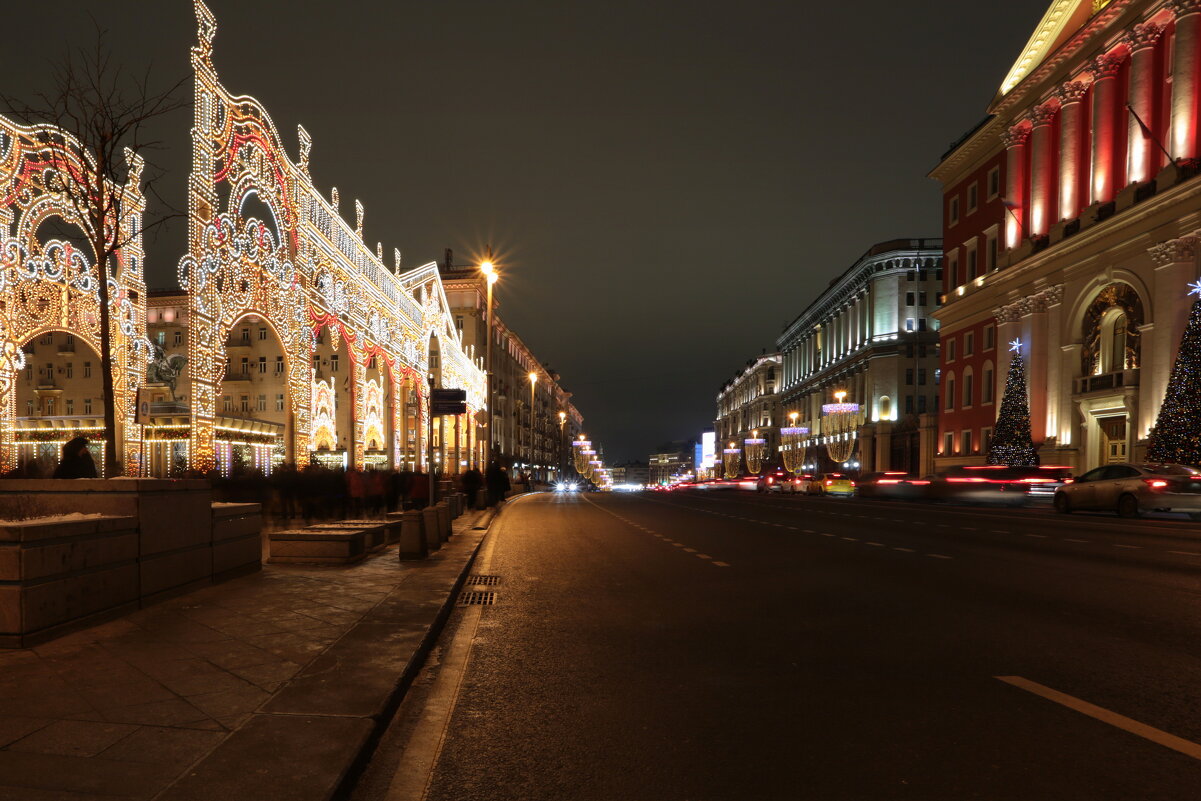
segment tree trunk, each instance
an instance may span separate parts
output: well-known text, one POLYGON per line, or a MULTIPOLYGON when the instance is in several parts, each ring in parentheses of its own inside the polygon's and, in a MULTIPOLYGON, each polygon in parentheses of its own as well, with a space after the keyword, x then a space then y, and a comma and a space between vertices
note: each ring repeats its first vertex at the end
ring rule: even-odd
MULTIPOLYGON (((104 416, 105 442, 104 451, 104 467, 103 476, 112 478, 123 474, 117 458, 116 442, 117 438, 114 384, 112 366, 111 329, 111 316, 109 306, 108 267, 107 258, 98 263, 100 312, 100 354, 102 382, 102 401, 104 416)), ((103 245, 96 249, 98 253, 105 253, 103 245)))

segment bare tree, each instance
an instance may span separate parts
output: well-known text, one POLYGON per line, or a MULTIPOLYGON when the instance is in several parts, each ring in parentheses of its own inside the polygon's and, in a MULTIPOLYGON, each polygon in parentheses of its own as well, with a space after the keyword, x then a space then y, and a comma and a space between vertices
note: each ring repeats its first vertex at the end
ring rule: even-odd
MULTIPOLYGON (((114 61, 105 30, 96 24, 94 45, 70 50, 49 66, 50 88, 25 103, 0 92, 0 103, 8 114, 27 124, 51 126, 76 139, 82 152, 71 163, 55 164, 63 197, 75 212, 98 270, 100 346, 105 435, 105 475, 120 475, 121 469, 117 459, 109 277, 115 276, 121 250, 136 234, 156 228, 181 213, 159 199, 154 187, 163 171, 144 164, 144 152, 163 149, 163 143, 152 135, 153 122, 186 106, 181 91, 187 80, 187 74, 165 88, 153 88, 151 69, 140 75, 132 74, 114 61), (126 184, 140 183, 145 194, 158 198, 163 212, 148 216, 139 226, 129 224, 139 211, 127 201, 126 184)), ((46 159, 65 161, 64 151, 47 141, 46 159)), ((44 129, 46 138, 54 135, 52 131, 44 129)))

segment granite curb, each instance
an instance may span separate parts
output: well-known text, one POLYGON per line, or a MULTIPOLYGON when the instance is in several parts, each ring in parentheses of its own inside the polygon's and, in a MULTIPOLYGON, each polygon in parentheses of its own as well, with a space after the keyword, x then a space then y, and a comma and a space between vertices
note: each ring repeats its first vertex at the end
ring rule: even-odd
POLYGON ((423 562, 404 562, 413 573, 352 627, 268 699, 244 723, 158 795, 154 801, 208 801, 213 798, 324 801, 344 796, 370 758, 380 737, 441 633, 490 527, 502 511, 498 509, 461 515, 454 528, 453 538, 423 562))

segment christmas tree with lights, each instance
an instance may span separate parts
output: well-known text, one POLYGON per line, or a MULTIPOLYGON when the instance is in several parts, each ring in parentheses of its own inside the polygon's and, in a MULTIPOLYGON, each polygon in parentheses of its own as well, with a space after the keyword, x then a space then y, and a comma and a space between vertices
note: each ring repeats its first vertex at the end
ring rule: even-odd
POLYGON ((1159 413, 1149 436, 1147 461, 1201 466, 1201 280, 1190 285, 1190 294, 1199 295, 1193 304, 1188 322, 1185 328, 1159 413))
POLYGON ((1020 340, 1016 339, 1009 345, 1014 354, 1011 360, 999 414, 987 457, 987 463, 991 465, 1028 466, 1038 465, 1038 459, 1032 440, 1026 376, 1022 357, 1020 340))

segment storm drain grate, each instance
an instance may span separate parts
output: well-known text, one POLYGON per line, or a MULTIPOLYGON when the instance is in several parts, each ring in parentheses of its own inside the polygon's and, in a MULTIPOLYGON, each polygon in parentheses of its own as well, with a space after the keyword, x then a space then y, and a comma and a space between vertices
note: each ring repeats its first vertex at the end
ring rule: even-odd
POLYGON ((458 606, 485 605, 494 605, 496 593, 492 591, 465 591, 460 594, 458 601, 458 606))
POLYGON ((472 575, 467 578, 466 584, 471 585, 493 586, 500 583, 500 576, 494 575, 472 575))

